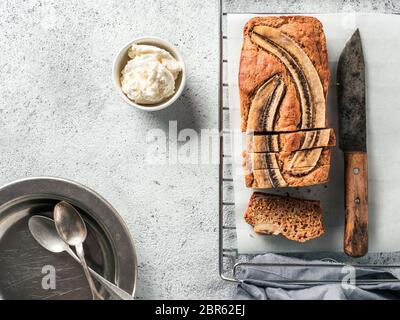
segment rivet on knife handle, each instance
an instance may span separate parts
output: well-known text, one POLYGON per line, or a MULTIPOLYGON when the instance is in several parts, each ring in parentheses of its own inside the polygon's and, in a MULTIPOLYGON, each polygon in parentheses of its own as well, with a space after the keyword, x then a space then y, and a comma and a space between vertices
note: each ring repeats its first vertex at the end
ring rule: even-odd
POLYGON ((345 200, 346 206, 345 225, 344 248, 345 253, 354 257, 359 257, 365 255, 368 251, 368 204, 367 200, 368 196, 368 190, 367 183, 368 179, 367 174, 367 153, 363 152, 350 152, 345 154, 345 200))

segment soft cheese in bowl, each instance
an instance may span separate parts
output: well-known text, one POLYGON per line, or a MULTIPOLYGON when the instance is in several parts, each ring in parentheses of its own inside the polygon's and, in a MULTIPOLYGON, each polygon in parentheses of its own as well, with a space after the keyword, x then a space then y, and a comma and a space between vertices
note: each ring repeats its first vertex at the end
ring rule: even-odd
POLYGON ((166 42, 158 38, 141 38, 130 43, 122 49, 115 60, 113 73, 116 86, 122 95, 125 101, 134 106, 147 111, 153 111, 163 109, 173 103, 179 96, 183 89, 185 80, 184 69, 184 64, 180 55, 174 47, 166 42))

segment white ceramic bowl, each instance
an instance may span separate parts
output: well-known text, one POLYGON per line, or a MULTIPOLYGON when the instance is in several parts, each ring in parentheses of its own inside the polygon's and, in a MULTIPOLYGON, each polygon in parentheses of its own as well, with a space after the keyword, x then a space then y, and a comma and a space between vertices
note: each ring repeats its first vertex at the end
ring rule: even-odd
POLYGON ((158 111, 166 108, 176 101, 182 93, 185 86, 186 78, 185 64, 181 55, 177 49, 170 43, 158 37, 141 37, 127 43, 119 52, 115 58, 112 73, 114 83, 117 90, 125 102, 141 110, 148 111, 158 111), (132 44, 139 44, 152 45, 166 50, 181 64, 182 70, 175 82, 175 93, 170 97, 168 99, 157 104, 145 105, 138 104, 127 97, 121 88, 121 81, 120 83, 121 72, 127 63, 128 59, 128 51, 132 44))

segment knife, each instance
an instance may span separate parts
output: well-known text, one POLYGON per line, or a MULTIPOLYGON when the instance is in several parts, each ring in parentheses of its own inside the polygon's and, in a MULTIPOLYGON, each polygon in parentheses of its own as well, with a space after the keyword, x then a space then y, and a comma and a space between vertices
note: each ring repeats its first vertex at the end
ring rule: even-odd
POLYGON ((344 252, 353 257, 360 257, 366 254, 368 250, 368 196, 366 126, 365 72, 365 68, 361 38, 358 28, 344 47, 339 59, 337 72, 338 92, 339 128, 339 147, 344 152, 345 166, 345 221, 344 244, 344 252))

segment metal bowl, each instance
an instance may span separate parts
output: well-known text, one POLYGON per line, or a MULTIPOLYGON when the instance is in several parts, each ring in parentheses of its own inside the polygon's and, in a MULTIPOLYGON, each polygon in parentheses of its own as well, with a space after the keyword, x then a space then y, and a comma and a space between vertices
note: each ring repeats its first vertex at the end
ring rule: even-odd
MULTIPOLYGON (((135 293, 137 274, 137 262, 134 244, 126 225, 113 207, 102 197, 88 188, 78 183, 59 178, 49 177, 22 179, 6 185, 0 189, 0 299, 91 299, 91 294, 81 266, 65 253, 56 254, 49 252, 38 244, 31 235, 28 228, 29 217, 37 214, 52 217, 54 206, 58 201, 65 200, 75 206, 84 219, 88 229, 88 236, 84 246, 88 264, 99 273, 128 292, 135 293)), ((107 293, 101 289, 102 294, 107 298, 107 293)))

